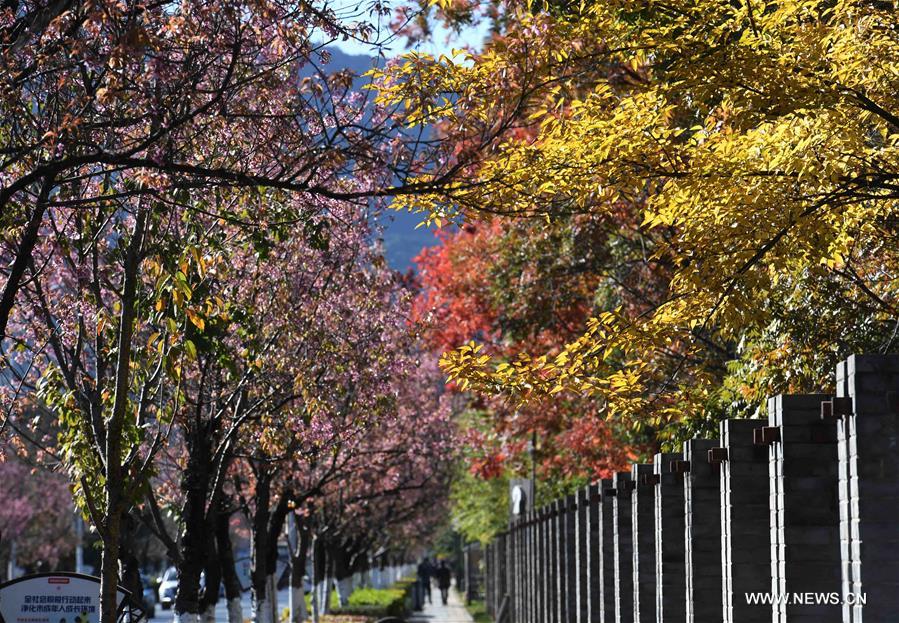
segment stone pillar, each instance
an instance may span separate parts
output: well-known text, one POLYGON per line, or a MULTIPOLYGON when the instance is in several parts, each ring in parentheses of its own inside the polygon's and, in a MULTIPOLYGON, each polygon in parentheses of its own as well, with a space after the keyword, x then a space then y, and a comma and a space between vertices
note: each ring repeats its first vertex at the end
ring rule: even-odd
POLYGON ((631 500, 632 509, 634 615, 634 623, 655 623, 656 589, 655 514, 654 510, 655 498, 655 480, 653 472, 653 464, 633 464, 631 475, 635 485, 631 500))
POLYGON ((491 545, 491 556, 492 564, 491 583, 491 590, 492 596, 491 605, 491 609, 494 616, 498 613, 499 600, 498 595, 500 591, 499 580, 499 552, 501 544, 501 537, 497 537, 491 545))
POLYGON ((540 520, 539 511, 535 508, 531 514, 531 520, 530 539, 532 555, 531 575, 529 585, 533 594, 530 603, 529 623, 538 623, 543 620, 540 616, 540 600, 541 592, 540 579, 542 571, 542 556, 540 538, 540 520))
MULTIPOLYGON (((612 479, 604 479, 600 482, 599 519, 600 533, 598 540, 598 544, 601 549, 599 584, 601 588, 599 603, 600 607, 598 623, 613 623, 615 614, 615 540, 614 483, 612 479)), ((593 623, 597 623, 595 617, 593 623)))
POLYGON ((577 495, 570 495, 563 500, 565 507, 565 563, 566 621, 573 622, 578 621, 578 603, 577 599, 578 583, 577 552, 578 544, 577 521, 577 495))
POLYGON ((517 525, 514 522, 509 528, 507 542, 507 559, 506 582, 506 591, 509 597, 508 601, 509 621, 518 623, 517 614, 517 580, 518 576, 517 571, 517 549, 516 544, 518 533, 517 525))
POLYGON ((545 620, 550 623, 557 623, 557 609, 556 604, 558 596, 556 584, 557 571, 556 566, 556 547, 557 541, 555 527, 555 507, 551 504, 545 507, 545 526, 544 537, 546 556, 546 564, 544 571, 545 620))
MULTIPOLYGON (((493 580, 493 574, 494 568, 493 551, 495 540, 484 547, 484 594, 485 606, 489 614, 494 615, 493 606, 494 601, 493 580)), ((375 588, 379 588, 378 583, 380 580, 380 570, 378 576, 378 582, 375 583, 375 588)))
POLYGON ((540 561, 539 574, 537 578, 538 588, 539 593, 538 598, 538 615, 537 620, 541 622, 546 621, 551 621, 548 590, 551 565, 550 562, 550 553, 548 545, 548 534, 549 524, 545 507, 539 510, 538 525, 538 545, 540 553, 540 561))
MULTIPOLYGON (((771 606, 747 603, 746 593, 769 593, 771 588, 770 552, 768 454, 766 446, 753 445, 753 431, 764 426, 764 420, 726 420, 721 423, 721 438, 726 457, 721 466, 723 606, 723 619, 725 623, 771 623, 771 606)), ((717 458, 723 458, 722 453, 713 451, 717 458)))
POLYGON ((528 514, 526 510, 522 515, 522 520, 519 529, 519 542, 520 546, 519 563, 519 578, 517 586, 518 599, 517 597, 518 606, 516 622, 520 623, 530 623, 528 617, 528 602, 530 595, 528 588, 529 572, 530 563, 528 542, 527 538, 528 528, 528 514))
POLYGON ((501 534, 495 542, 493 551, 494 565, 493 583, 494 595, 494 603, 493 605, 494 613, 498 613, 502 598, 502 557, 501 555, 504 550, 504 544, 502 535, 501 534))
POLYGON ((527 623, 537 623, 536 612, 536 602, 538 594, 536 579, 538 576, 538 556, 535 536, 537 527, 535 513, 532 506, 532 510, 528 514, 529 519, 526 536, 527 540, 528 560, 528 567, 527 571, 528 577, 525 589, 527 592, 526 598, 527 608, 526 619, 527 623))
POLYGON ((601 582, 602 554, 601 502, 601 485, 597 483, 588 486, 586 495, 587 499, 587 539, 586 550, 587 564, 586 573, 587 623, 601 623, 601 610, 602 586, 601 582))
POLYGON ((588 552, 590 532, 589 518, 591 486, 586 486, 579 489, 576 495, 577 500, 576 523, 576 571, 575 576, 577 584, 576 599, 577 603, 576 616, 577 623, 589 623, 589 596, 590 562, 588 552))
POLYGON ((633 550, 632 527, 632 505, 631 500, 634 483, 630 473, 620 472, 614 475, 613 503, 614 565, 615 623, 633 623, 633 550))
POLYGON ((529 563, 528 585, 527 588, 529 594, 528 603, 528 615, 527 619, 528 623, 539 623, 538 612, 538 608, 539 588, 537 582, 540 571, 540 564, 537 538, 538 520, 535 510, 531 510, 529 514, 528 540, 530 565, 529 563))
MULTIPOLYGON (((850 506, 850 487, 849 424, 852 408, 848 385, 848 362, 838 363, 836 370, 837 395, 831 402, 828 416, 835 418, 837 437, 838 477, 838 504, 840 519, 841 583, 842 619, 843 623, 852 623, 853 609, 847 598, 854 594, 853 571, 858 560, 850 546, 851 541, 853 512, 850 506)), ((826 408, 822 404, 822 417, 826 408)))
POLYGON ((653 464, 655 480, 654 502, 656 553, 654 570, 656 578, 656 598, 655 619, 656 623, 686 623, 686 587, 684 481, 682 467, 683 455, 679 453, 662 453, 655 455, 653 464))
POLYGON ((494 613, 498 614, 503 597, 504 592, 503 581, 504 576, 503 561, 503 554, 505 550, 505 538, 503 534, 500 534, 495 541, 493 554, 495 563, 494 568, 494 613))
POLYGON ((520 562, 521 578, 519 582, 519 587, 520 595, 519 599, 520 609, 517 620, 521 623, 530 623, 529 612, 530 600, 532 596, 532 592, 529 587, 530 575, 530 569, 532 562, 529 540, 529 513, 525 510, 520 533, 520 539, 521 547, 520 562))
MULTIPOLYGON (((821 403, 829 398, 824 395, 779 395, 768 400, 769 427, 765 441, 769 442, 769 468, 771 483, 772 592, 779 595, 806 593, 824 593, 836 595, 840 594, 840 550, 836 431, 833 420, 821 420, 821 403)), ((812 604, 778 603, 773 606, 773 622, 778 623, 838 623, 843 620, 839 603, 812 604)))
POLYGON ((566 506, 564 500, 557 500, 554 504, 555 517, 554 518, 556 543, 556 622, 561 623, 569 623, 568 614, 568 601, 566 575, 566 555, 567 551, 566 542, 566 506))
POLYGON ((720 463, 708 463, 708 453, 713 448, 719 446, 720 440, 693 439, 684 443, 685 475, 684 479, 686 591, 686 613, 687 623, 703 623, 720 619, 722 615, 721 514, 720 463))
POLYGON ((516 623, 520 623, 520 605, 519 580, 521 576, 520 567, 520 526, 519 521, 517 518, 510 530, 509 547, 509 558, 508 587, 510 614, 509 621, 516 623))
POLYGON ((515 550, 514 546, 515 540, 515 530, 510 526, 505 541, 506 546, 504 558, 505 562, 504 594, 508 596, 507 607, 510 615, 509 620, 516 621, 515 616, 515 592, 514 588, 515 574, 515 550))
POLYGON ((532 539, 535 555, 535 560, 532 583, 534 592, 532 621, 535 623, 541 623, 545 620, 542 615, 542 609, 543 591, 542 578, 545 573, 545 567, 542 537, 543 521, 539 509, 535 509, 534 514, 534 522, 532 539))
POLYGON ((527 623, 535 623, 535 605, 538 594, 536 580, 538 573, 539 558, 535 536, 537 528, 536 513, 533 509, 527 514, 528 520, 527 525, 526 538, 528 554, 527 577, 527 581, 525 587, 527 593, 526 598, 527 608, 526 619, 527 623))
POLYGON ((851 414, 844 416, 843 434, 845 445, 844 458, 848 480, 847 499, 840 500, 848 517, 849 538, 845 560, 849 582, 847 600, 857 601, 849 608, 852 623, 876 623, 895 620, 899 613, 899 482, 899 355, 857 355, 849 358, 842 370, 843 378, 837 378, 838 391, 847 392, 851 402, 851 414), (863 596, 865 603, 857 602, 863 596))

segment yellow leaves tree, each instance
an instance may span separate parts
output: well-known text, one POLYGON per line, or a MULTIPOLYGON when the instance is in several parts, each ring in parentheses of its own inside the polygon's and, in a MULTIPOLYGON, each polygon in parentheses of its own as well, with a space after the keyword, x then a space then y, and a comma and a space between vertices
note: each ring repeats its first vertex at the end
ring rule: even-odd
POLYGON ((613 0, 567 8, 549 6, 536 14, 507 6, 509 28, 480 54, 460 60, 413 58, 380 74, 381 102, 416 108, 419 122, 435 124, 463 148, 490 128, 503 133, 498 146, 472 165, 450 194, 408 197, 403 205, 434 216, 476 219, 492 214, 552 219, 573 213, 608 214, 625 203, 642 212, 642 232, 655 241, 650 253, 674 269, 661 303, 638 315, 600 309, 584 334, 552 355, 537 353, 510 361, 494 361, 471 344, 444 356, 442 365, 452 378, 481 391, 507 393, 520 401, 565 390, 603 396, 609 415, 662 425, 708 410, 710 392, 732 372, 720 362, 760 356, 757 338, 779 350, 779 365, 816 368, 792 378, 819 379, 831 360, 859 348, 896 349, 890 334, 899 309, 896 254, 899 232, 899 15, 895 3, 858 0, 723 3, 711 0, 613 0), (811 301, 817 306, 856 308, 867 335, 843 341, 834 325, 817 333, 811 301), (789 317, 792 332, 816 335, 830 359, 792 348, 783 327, 789 317))

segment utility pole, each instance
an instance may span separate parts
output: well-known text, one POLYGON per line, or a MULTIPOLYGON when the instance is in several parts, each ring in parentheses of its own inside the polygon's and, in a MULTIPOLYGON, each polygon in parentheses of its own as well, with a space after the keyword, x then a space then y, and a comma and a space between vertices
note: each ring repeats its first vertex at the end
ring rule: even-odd
POLYGON ((83 537, 84 527, 83 518, 80 512, 76 508, 74 519, 74 527, 76 539, 75 560, 75 571, 78 573, 85 573, 83 558, 83 537))

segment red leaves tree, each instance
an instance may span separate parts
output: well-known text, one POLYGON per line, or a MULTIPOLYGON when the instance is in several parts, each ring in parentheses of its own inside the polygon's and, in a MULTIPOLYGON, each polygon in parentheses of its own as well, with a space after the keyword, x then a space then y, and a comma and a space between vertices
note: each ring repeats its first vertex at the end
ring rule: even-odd
MULTIPOLYGON (((597 305, 621 304, 637 307, 655 275, 627 257, 616 257, 614 247, 604 247, 610 227, 589 218, 575 218, 551 224, 497 219, 440 233, 441 244, 425 251, 417 258, 422 289, 414 308, 417 319, 425 325, 425 339, 434 348, 441 351, 457 347, 472 339, 484 344, 487 352, 510 358, 531 350, 552 350, 578 334, 597 305)), ((506 467, 522 474, 528 473, 528 443, 534 432, 539 439, 538 458, 543 476, 560 475, 566 478, 603 477, 625 465, 633 456, 633 438, 605 418, 600 402, 564 393, 524 408, 498 400, 476 400, 472 406, 483 408, 486 431, 471 430, 468 442, 481 457, 473 460, 473 469, 484 477, 496 476, 506 467)))

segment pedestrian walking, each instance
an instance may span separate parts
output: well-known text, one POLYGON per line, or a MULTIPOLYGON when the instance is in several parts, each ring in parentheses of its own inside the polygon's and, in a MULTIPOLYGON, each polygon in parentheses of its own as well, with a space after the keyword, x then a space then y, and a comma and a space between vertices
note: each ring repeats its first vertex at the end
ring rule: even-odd
POLYGON ((428 603, 432 604, 431 585, 431 579, 434 574, 435 569, 428 558, 424 556, 417 569, 418 581, 421 587, 423 596, 422 603, 426 597, 428 603))
POLYGON ((447 605, 448 601, 448 592, 451 585, 451 570, 447 564, 446 560, 442 560, 438 568, 436 569, 435 574, 440 592, 443 605, 447 605))

